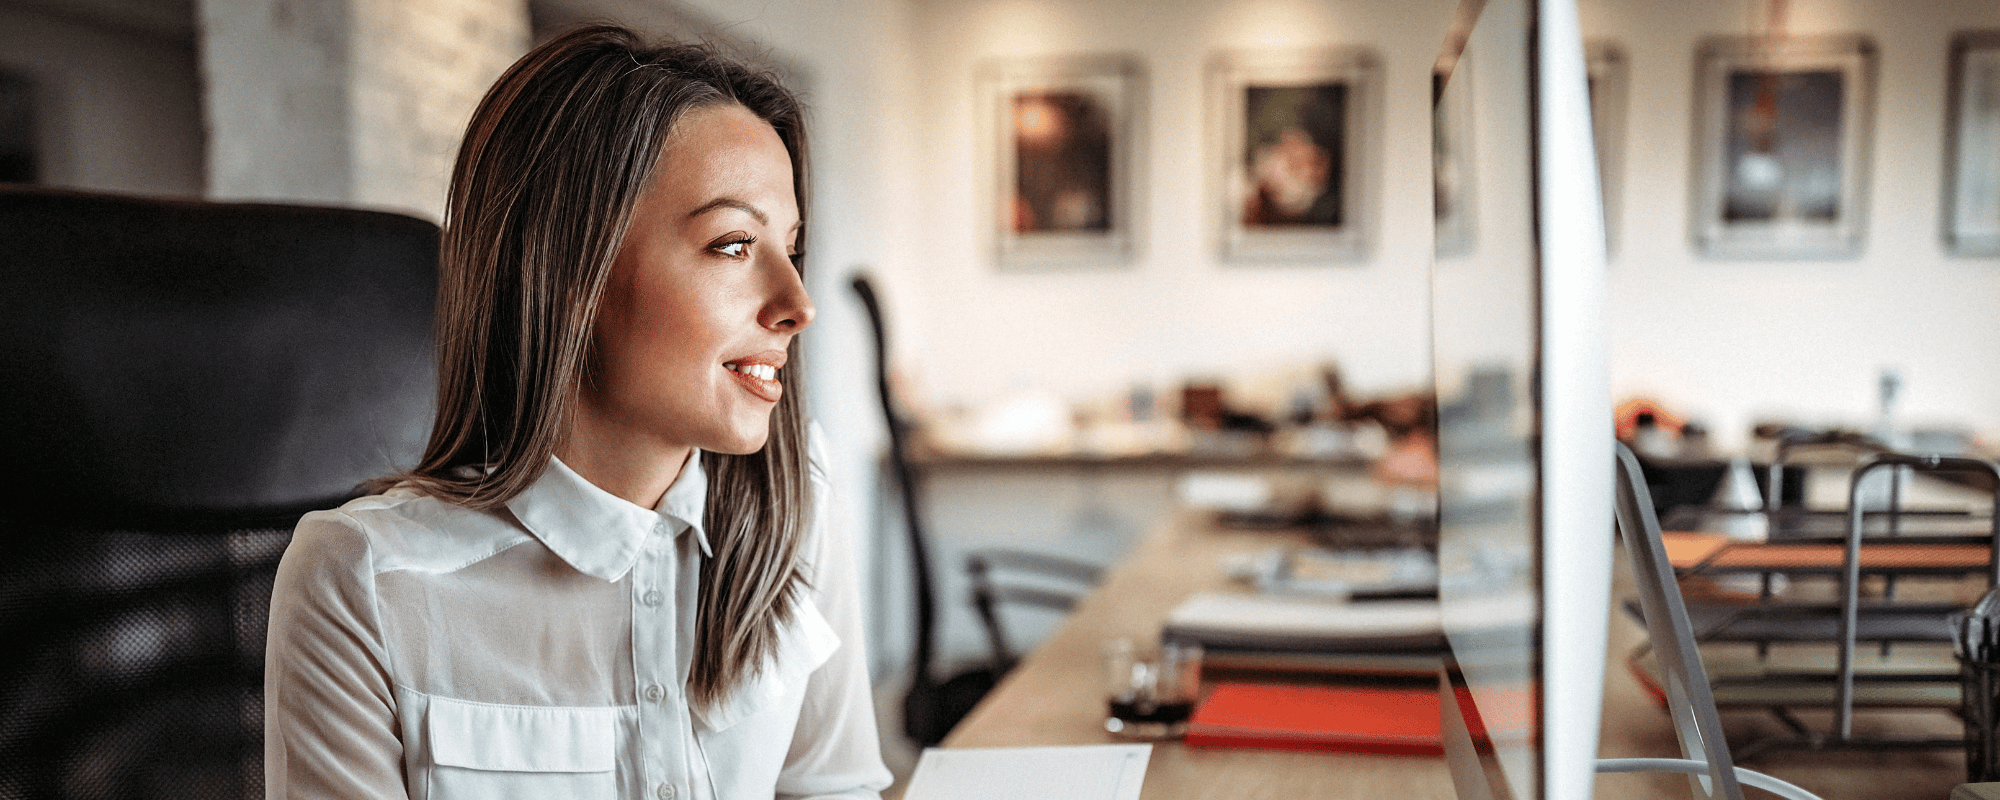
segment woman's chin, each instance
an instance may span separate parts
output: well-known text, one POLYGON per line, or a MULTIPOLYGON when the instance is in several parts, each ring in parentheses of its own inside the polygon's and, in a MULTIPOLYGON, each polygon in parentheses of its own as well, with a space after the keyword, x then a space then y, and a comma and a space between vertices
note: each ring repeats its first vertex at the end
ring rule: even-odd
POLYGON ((769 438, 769 430, 762 430, 754 433, 732 437, 726 441, 713 443, 703 449, 713 452, 735 455, 746 455, 753 454, 763 449, 769 438))

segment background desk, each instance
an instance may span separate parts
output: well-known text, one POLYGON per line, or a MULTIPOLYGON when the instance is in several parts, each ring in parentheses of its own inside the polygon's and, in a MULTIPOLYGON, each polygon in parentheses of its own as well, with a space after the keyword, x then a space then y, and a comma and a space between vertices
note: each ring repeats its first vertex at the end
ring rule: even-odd
MULTIPOLYGON (((1132 555, 1116 567, 1058 631, 1016 669, 944 742, 945 747, 983 747, 1117 743, 1101 726, 1106 712, 1100 657, 1100 643, 1114 637, 1154 638, 1166 613, 1189 594, 1225 584, 1219 567, 1226 554, 1256 552, 1274 545, 1303 539, 1288 533, 1218 531, 1198 512, 1178 512, 1148 532, 1132 555)), ((1446 766, 1439 758, 1334 754, 1291 751, 1187 747, 1176 741, 1156 744, 1142 797, 1151 800, 1188 798, 1450 798, 1454 796, 1446 766)))
MULTIPOLYGON (((1117 740, 1101 727, 1105 709, 1101 690, 1099 644, 1112 636, 1153 636, 1166 612, 1188 594, 1223 584, 1217 565, 1225 554, 1251 552, 1296 539, 1296 535, 1216 530, 1197 512, 1177 512, 1146 532, 1139 545, 1038 651, 1029 657, 944 741, 947 748, 1109 743, 1117 740)), ((1444 762, 1438 759, 1260 750, 1190 748, 1170 741, 1155 746, 1143 797, 1149 800, 1180 798, 1398 798, 1452 798, 1454 794, 1444 762)), ((1781 752, 1752 763, 1754 767, 1803 786, 1829 800, 1941 800, 1965 777, 1963 753, 1937 751, 1908 753, 1781 752)), ((1645 638, 1643 628, 1622 614, 1613 614, 1605 684, 1604 727, 1599 752, 1604 757, 1676 756, 1671 722, 1626 669, 1623 656, 1645 638)), ((1611 775, 1598 778, 1594 796, 1619 800, 1676 800, 1689 796, 1685 778, 1665 775, 1611 775)), ((1949 733, 1955 726, 1931 713, 1907 719, 1870 717, 1865 724, 1906 733, 1949 733)), ((1733 741, 1770 722, 1762 714, 1724 713, 1733 741)), ((1613 603, 1632 594, 1629 569, 1621 565, 1614 575, 1613 603)))

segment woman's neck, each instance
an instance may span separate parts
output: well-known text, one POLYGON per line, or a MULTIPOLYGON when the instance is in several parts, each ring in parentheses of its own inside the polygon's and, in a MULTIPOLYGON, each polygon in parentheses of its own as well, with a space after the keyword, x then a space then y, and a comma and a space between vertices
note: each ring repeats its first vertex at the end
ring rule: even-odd
POLYGON ((693 447, 684 446, 669 448, 653 447, 632 437, 594 437, 584 431, 574 429, 556 449, 556 455, 566 465, 598 488, 644 508, 655 508, 663 496, 685 470, 693 452, 693 447))

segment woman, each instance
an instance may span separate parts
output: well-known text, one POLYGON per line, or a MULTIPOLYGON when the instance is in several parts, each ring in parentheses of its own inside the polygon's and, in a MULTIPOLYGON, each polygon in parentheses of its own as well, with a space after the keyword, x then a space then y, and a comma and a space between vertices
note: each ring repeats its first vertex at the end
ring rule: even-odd
POLYGON ((825 480, 809 450, 789 352, 814 313, 797 268, 805 143, 797 101, 773 80, 695 47, 648 48, 625 30, 598 26, 571 33, 531 51, 499 80, 474 113, 454 171, 443 238, 438 319, 440 394, 433 432, 421 465, 336 510, 303 518, 274 586, 267 660, 267 784, 270 797, 717 798, 877 795, 890 779, 880 760, 859 636, 858 590, 848 541, 821 525, 825 480))

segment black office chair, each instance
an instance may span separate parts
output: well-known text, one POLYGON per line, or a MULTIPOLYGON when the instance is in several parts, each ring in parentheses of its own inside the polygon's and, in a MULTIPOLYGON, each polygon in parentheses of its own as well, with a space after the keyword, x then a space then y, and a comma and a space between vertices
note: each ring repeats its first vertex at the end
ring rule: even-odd
POLYGON ((340 503, 364 480, 413 463, 426 436, 434 390, 431 338, 438 232, 429 222, 382 212, 150 199, 0 185, 0 440, 0 533, 7 548, 0 569, 0 797, 32 799, 262 798, 262 681, 266 615, 274 569, 300 513, 340 503))
POLYGON ((1006 549, 983 549, 968 554, 966 565, 971 587, 971 600, 982 621, 993 654, 987 664, 972 667, 941 681, 935 679, 937 592, 929 541, 923 522, 919 484, 908 454, 909 425, 899 411, 889 383, 886 324, 879 300, 866 276, 856 276, 851 284, 867 313, 873 334, 878 392, 889 436, 888 454, 903 508, 915 586, 916 614, 911 686, 903 699, 904 733, 926 747, 940 742, 1013 665, 1016 655, 1007 638, 1000 611, 1003 604, 1022 604, 1065 612, 1099 575, 1098 567, 1044 553, 1006 549))

